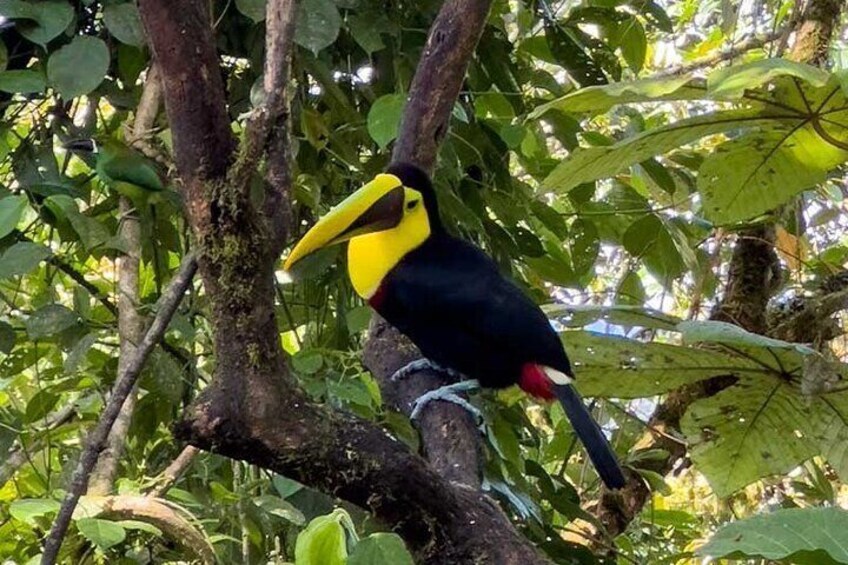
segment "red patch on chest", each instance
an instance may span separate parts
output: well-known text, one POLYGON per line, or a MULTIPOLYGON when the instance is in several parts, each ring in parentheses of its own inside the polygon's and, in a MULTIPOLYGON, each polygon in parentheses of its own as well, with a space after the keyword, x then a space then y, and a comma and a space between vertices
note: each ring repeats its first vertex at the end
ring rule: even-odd
POLYGON ((379 312, 380 308, 386 297, 385 294, 385 289, 382 283, 374 293, 367 301, 371 307, 379 312))
POLYGON ((520 379, 518 384, 520 388, 532 396, 546 400, 550 400, 555 399, 554 384, 546 374, 541 366, 534 363, 525 363, 522 367, 520 379))

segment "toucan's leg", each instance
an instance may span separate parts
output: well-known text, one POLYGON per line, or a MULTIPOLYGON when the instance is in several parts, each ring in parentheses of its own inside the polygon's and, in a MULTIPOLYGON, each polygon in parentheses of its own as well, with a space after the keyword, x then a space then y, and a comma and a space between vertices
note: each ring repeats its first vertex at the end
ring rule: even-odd
POLYGON ((421 358, 411 362, 397 370, 390 378, 393 381, 398 381, 403 379, 418 371, 430 370, 444 374, 451 378, 458 380, 464 380, 465 376, 454 370, 440 365, 426 358, 421 358))
POLYGON ((430 391, 422 395, 415 400, 413 404, 413 409, 410 415, 411 420, 417 419, 422 409, 431 402, 439 400, 455 403, 471 413, 478 422, 482 421, 483 417, 481 412, 469 402, 456 394, 480 388, 479 382, 473 379, 461 381, 453 384, 444 386, 430 391))

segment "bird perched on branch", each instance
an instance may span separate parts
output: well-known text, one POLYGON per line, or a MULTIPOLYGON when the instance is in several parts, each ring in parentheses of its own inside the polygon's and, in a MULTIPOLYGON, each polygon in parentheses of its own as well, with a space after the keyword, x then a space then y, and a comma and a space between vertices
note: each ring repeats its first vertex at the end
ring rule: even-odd
MULTIPOLYGON (((426 367, 466 376, 483 387, 502 388, 516 384, 532 396, 546 400, 558 398, 603 482, 610 488, 621 488, 626 482, 613 449, 571 383, 573 378, 570 363, 560 340, 544 313, 513 283, 502 276, 494 262, 474 245, 449 235, 440 220, 436 195, 427 173, 410 164, 397 163, 339 204, 306 233, 284 263, 286 271, 305 257, 329 245, 348 241, 348 272, 354 289, 386 320, 411 339, 426 357, 400 370, 393 379, 426 367)), ((470 388, 467 380, 426 394, 417 404, 438 398, 463 403, 454 393, 470 388)))

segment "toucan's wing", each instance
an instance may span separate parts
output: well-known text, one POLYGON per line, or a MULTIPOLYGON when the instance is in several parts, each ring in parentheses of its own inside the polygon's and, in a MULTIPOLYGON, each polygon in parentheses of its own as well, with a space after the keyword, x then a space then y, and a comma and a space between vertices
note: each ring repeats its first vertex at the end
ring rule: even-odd
POLYGON ((406 257, 390 276, 391 293, 386 318, 417 342, 433 339, 441 349, 450 348, 455 344, 464 343, 464 347, 497 352, 511 352, 515 358, 547 365, 568 374, 570 367, 558 336, 541 310, 513 283, 502 276, 494 262, 480 250, 465 241, 445 237, 435 244, 426 244, 406 257))
MULTIPOLYGON (((515 285, 500 275, 494 262, 478 249, 463 241, 448 239, 439 244, 420 248, 408 256, 390 275, 390 290, 385 309, 389 320, 416 343, 429 358, 463 371, 462 363, 488 363, 488 370, 497 371, 499 365, 511 366, 512 370, 526 362, 548 366, 570 375, 569 362, 558 336, 541 310, 515 285)), ((610 488, 624 487, 625 479, 614 451, 575 389, 569 385, 555 385, 554 391, 604 483, 610 488)), ((519 378, 517 373, 511 377, 512 384, 519 378)))
POLYGON ((128 148, 104 148, 104 152, 109 152, 102 156, 99 165, 101 174, 114 181, 135 185, 147 191, 158 192, 165 188, 158 172, 152 163, 134 151, 128 148))

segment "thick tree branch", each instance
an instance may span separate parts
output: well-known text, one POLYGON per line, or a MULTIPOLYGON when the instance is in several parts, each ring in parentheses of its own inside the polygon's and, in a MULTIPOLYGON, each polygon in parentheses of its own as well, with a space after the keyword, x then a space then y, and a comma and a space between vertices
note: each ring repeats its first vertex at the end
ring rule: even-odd
POLYGON ((157 303, 157 314, 138 347, 134 357, 128 360, 125 372, 118 377, 109 400, 105 407, 98 423, 88 436, 86 445, 74 472, 70 487, 45 543, 41 561, 42 565, 51 565, 56 562, 59 550, 70 522, 72 514, 81 495, 85 492, 91 472, 125 401, 134 387, 146 361, 155 346, 161 339, 171 319, 191 282, 197 267, 197 263, 193 255, 186 255, 180 268, 157 303))

